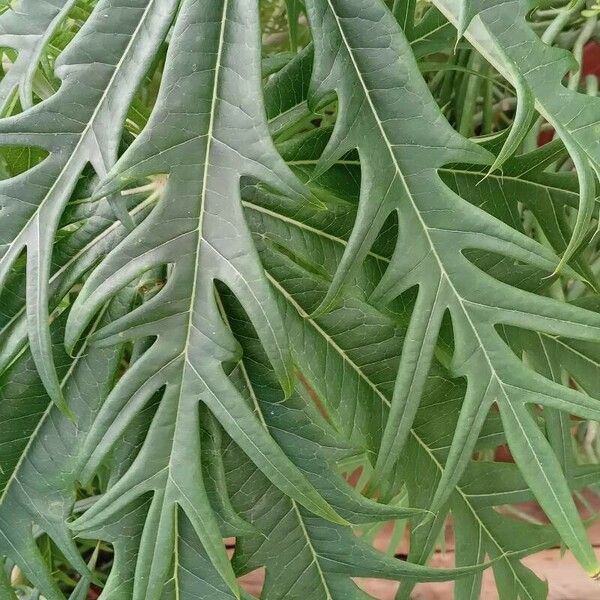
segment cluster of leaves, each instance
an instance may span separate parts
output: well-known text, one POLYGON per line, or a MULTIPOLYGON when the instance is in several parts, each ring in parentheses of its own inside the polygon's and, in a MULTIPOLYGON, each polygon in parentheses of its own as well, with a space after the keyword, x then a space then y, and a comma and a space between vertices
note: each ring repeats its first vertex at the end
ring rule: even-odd
POLYGON ((264 567, 263 599, 369 599, 353 579, 369 577, 400 581, 398 599, 408 599, 417 581, 455 580, 456 599, 479 599, 484 568, 491 567, 502 600, 546 599, 547 585, 521 563, 525 556, 563 543, 593 578, 600 570, 576 502, 600 480, 594 443, 599 416, 600 318, 596 188, 600 174, 600 102, 594 77, 583 80, 575 59, 596 32, 595 5, 517 0, 267 0, 15 0, 0 15, 3 78, 0 85, 0 597, 7 598, 136 600, 252 598, 239 586, 239 577, 264 567), (450 517, 454 525, 456 568, 441 570, 427 565, 450 517), (538 524, 514 517, 520 502, 538 501, 549 521, 538 524), (388 553, 376 552, 370 541, 390 521, 396 529, 388 553), (404 531, 411 538, 407 561, 394 557, 404 531), (507 445, 515 463, 496 462, 495 451, 507 445), (539 132, 552 129, 556 139, 538 148, 539 132), (362 474, 357 485, 347 483, 356 469, 362 474), (223 539, 235 538, 232 558, 223 539))

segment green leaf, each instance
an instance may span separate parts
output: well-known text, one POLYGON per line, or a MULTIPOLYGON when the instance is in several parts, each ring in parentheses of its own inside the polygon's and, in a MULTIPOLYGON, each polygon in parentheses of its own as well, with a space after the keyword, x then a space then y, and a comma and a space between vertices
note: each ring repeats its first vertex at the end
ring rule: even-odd
MULTIPOLYGON (((547 526, 536 526, 517 521, 497 512, 492 507, 501 505, 511 491, 527 488, 513 465, 486 463, 472 463, 442 513, 433 521, 414 528, 411 532, 410 549, 408 559, 420 563, 425 563, 433 551, 439 536, 443 534, 447 513, 451 509, 455 533, 456 565, 469 564, 473 559, 480 560, 485 556, 496 559, 492 566, 498 590, 513 590, 506 598, 537 600, 546 599, 547 585, 519 561, 524 557, 554 545, 558 539, 557 533, 547 526), (470 495, 472 482, 480 481, 483 476, 486 484, 481 486, 482 496, 486 502, 482 503, 476 494, 470 495), (495 483, 506 485, 507 496, 495 494, 495 483), (506 473, 506 466, 513 473, 506 473)), ((438 419, 432 423, 431 418, 439 409, 439 405, 432 403, 421 411, 418 430, 421 442, 410 441, 404 463, 419 466, 421 477, 411 476, 407 481, 411 502, 417 505, 428 505, 434 496, 441 470, 439 461, 435 460, 427 448, 427 442, 444 430, 451 431, 458 414, 450 409, 445 415, 453 415, 445 421, 438 419)), ((456 598, 479 598, 481 593, 481 577, 475 574, 456 582, 456 598)), ((410 597, 413 584, 403 584, 400 589, 398 600, 404 600, 410 597)))
POLYGON ((276 152, 269 137, 260 90, 260 45, 257 7, 249 0, 213 2, 188 0, 181 7, 170 43, 160 93, 148 125, 98 189, 96 196, 111 195, 129 183, 149 175, 168 174, 168 182, 158 206, 134 232, 102 262, 85 283, 70 314, 65 340, 71 348, 100 306, 127 283, 155 266, 172 264, 166 285, 155 297, 95 337, 107 345, 123 339, 159 338, 117 384, 104 406, 87 446, 92 455, 84 473, 89 478, 134 416, 158 389, 166 389, 141 451, 127 473, 76 523, 78 528, 96 527, 142 493, 154 493, 140 549, 140 563, 148 569, 135 598, 158 598, 167 573, 176 536, 174 521, 178 504, 186 514, 216 568, 235 593, 237 585, 223 546, 215 516, 207 501, 200 460, 199 403, 203 403, 273 483, 305 507, 326 518, 344 523, 287 457, 232 385, 224 368, 239 359, 239 346, 223 319, 215 294, 215 281, 220 281, 235 294, 252 320, 284 388, 290 389, 291 372, 284 327, 244 219, 240 198, 240 178, 246 176, 261 179, 285 193, 301 197, 305 191, 276 152))
POLYGON ((597 315, 507 285, 480 272, 464 255, 465 250, 475 249, 494 252, 553 273, 559 262, 545 248, 460 198, 442 183, 436 170, 451 162, 478 162, 485 158, 484 152, 457 134, 443 118, 420 74, 397 24, 382 4, 375 3, 366 10, 357 3, 314 0, 306 3, 316 45, 316 63, 312 81, 314 96, 336 89, 342 109, 333 134, 317 168, 318 175, 355 147, 361 158, 363 178, 362 195, 355 227, 339 269, 321 311, 331 307, 357 264, 363 260, 390 212, 397 211, 400 237, 389 267, 371 298, 374 302, 387 303, 417 285, 418 293, 403 351, 390 413, 376 465, 378 481, 388 477, 407 441, 431 363, 444 313, 451 314, 455 345, 450 372, 468 379, 467 393, 442 480, 430 510, 438 512, 463 471, 491 405, 496 401, 504 421, 513 415, 526 435, 531 432, 532 453, 539 457, 533 468, 516 437, 516 457, 540 502, 586 570, 593 576, 599 567, 589 542, 582 545, 586 535, 562 472, 547 457, 552 449, 525 418, 524 405, 534 402, 590 418, 599 418, 596 404, 591 398, 537 375, 512 353, 495 328, 502 323, 591 341, 599 335, 600 321, 597 315), (552 486, 565 501, 545 494, 546 485, 552 486), (415 111, 414 98, 421 99, 415 111))
MULTIPOLYGON (((178 537, 176 552, 174 559, 173 577, 166 583, 163 599, 168 600, 231 600, 235 597, 223 582, 211 563, 204 549, 200 543, 191 523, 186 519, 185 515, 180 515, 181 521, 178 526, 180 533, 178 537)), ((249 600, 253 597, 248 594, 242 593, 243 600, 249 600)))
POLYGON ((232 375, 238 386, 244 393, 248 405, 256 413, 284 451, 325 499, 333 506, 338 513, 354 524, 410 517, 422 513, 408 508, 399 508, 376 502, 363 496, 348 483, 337 471, 337 463, 354 455, 357 449, 334 430, 319 412, 310 396, 310 392, 298 382, 294 393, 287 399, 283 395, 266 357, 260 346, 257 335, 240 306, 232 297, 225 297, 227 318, 234 333, 243 345, 245 360, 232 375))
MULTIPOLYGON (((593 24, 571 6, 554 13, 525 12, 525 4, 437 0, 432 3, 352 0, 76 0, 19 1, 0 9, 0 36, 6 40, 0 102, 8 102, 0 126, 0 560, 24 598, 83 599, 92 585, 108 600, 251 597, 239 589, 238 576, 266 568, 263 598, 367 599, 352 578, 369 576, 401 582, 398 598, 408 599, 417 581, 453 579, 457 599, 479 598, 484 567, 491 565, 501 599, 544 600, 549 589, 521 559, 566 541, 592 576, 597 568, 572 496, 599 483, 600 469, 578 451, 573 416, 598 420, 599 302, 587 287, 598 288, 598 239, 587 225, 596 217, 593 123, 597 120, 594 79, 585 80, 589 98, 571 91, 564 108, 555 103, 568 55, 532 37, 557 14, 547 33, 578 56, 593 24), (455 525, 456 570, 436 570, 427 564, 450 521, 455 525), (552 107, 560 138, 531 152, 541 118, 530 131, 536 101, 541 114, 552 107), (537 501, 554 522, 546 526, 524 518, 518 503, 537 501), (383 556, 370 542, 387 525, 395 531, 383 556), (496 447, 508 443, 517 464, 493 463, 496 447), (411 535, 408 561, 392 558, 403 533, 411 535), (300 10, 307 13, 314 42, 307 45, 309 29, 293 30, 300 10), (461 12, 468 41, 458 41, 454 25, 461 12), (280 51, 289 23, 293 52, 280 51), (519 39, 536 50, 521 56, 519 39), (537 69, 548 77, 535 89, 537 69)), ((586 428, 586 450, 596 424, 577 423, 578 435, 586 428)), ((15 596, 7 577, 0 579, 0 595, 15 596)))
MULTIPOLYGON (((546 171, 549 164, 567 153, 559 140, 532 152, 509 160, 504 165, 502 171, 486 174, 480 168, 469 166, 453 166, 442 169, 440 173, 444 182, 462 197, 492 213, 516 229, 522 231, 521 217, 518 208, 518 202, 522 202, 534 215, 541 230, 555 252, 560 255, 565 251, 572 236, 572 230, 567 220, 565 209, 578 207, 579 196, 577 178, 575 174, 570 172, 554 173, 546 171), (501 212, 503 204, 506 210, 501 212)), ((571 265, 589 285, 597 288, 598 284, 586 258, 577 256, 570 260, 571 265)), ((594 214, 598 211, 597 205, 594 214)))
MULTIPOLYGON (((327 211, 321 211, 275 195, 253 189, 246 190, 246 209, 264 262, 285 307, 294 354, 304 377, 325 406, 329 421, 344 438, 352 440, 357 449, 377 448, 386 419, 396 371, 412 303, 407 297, 387 314, 369 305, 364 297, 375 285, 389 260, 383 239, 379 239, 378 253, 371 252, 357 274, 356 284, 347 289, 343 305, 323 316, 311 317, 310 313, 322 300, 342 254, 355 215, 356 205, 349 199, 356 195, 348 181, 357 183, 353 164, 342 161, 313 183, 315 193, 322 197, 321 186, 337 190, 344 199, 327 195, 327 211), (324 265, 328 276, 317 275, 310 265, 324 265)), ((423 497, 411 496, 412 504, 427 509, 435 493, 452 440, 465 391, 459 381, 453 381, 445 370, 433 363, 402 467, 412 489, 423 490, 423 497)), ((515 530, 522 526, 504 518, 491 529, 494 513, 489 507, 533 499, 533 495, 514 465, 471 463, 460 483, 454 487, 453 497, 467 508, 471 517, 484 532, 486 552, 495 557, 513 553, 515 530)), ((534 590, 544 586, 519 561, 523 555, 537 551, 542 547, 538 540, 529 547, 529 551, 502 559, 502 566, 493 565, 502 586, 521 585, 518 580, 531 578, 531 583, 523 583, 534 590)), ((321 146, 314 139, 324 137, 316 133, 286 149, 285 157, 298 170, 310 169, 321 146)), ((445 520, 445 511, 432 523, 415 528, 410 559, 425 563, 437 536, 426 534, 431 526, 441 527, 445 520)), ((492 448, 505 442, 497 418, 489 416, 477 448, 492 448)), ((300 429, 278 404, 274 414, 283 413, 276 426, 300 429)), ((558 536, 550 530, 540 534, 546 541, 544 547, 554 544, 558 536)), ((581 488, 598 476, 597 468, 590 479, 576 479, 581 488)), ((268 416, 273 409, 270 405, 263 413, 268 416)), ((264 380, 262 369, 257 379, 264 380)))
POLYGON ((84 532, 83 537, 91 537, 113 543, 114 553, 114 563, 107 581, 102 592, 102 597, 114 600, 130 600, 133 596, 134 592, 137 557, 145 520, 149 509, 150 501, 143 498, 131 504, 121 511, 114 514, 112 520, 108 520, 101 528, 84 532))

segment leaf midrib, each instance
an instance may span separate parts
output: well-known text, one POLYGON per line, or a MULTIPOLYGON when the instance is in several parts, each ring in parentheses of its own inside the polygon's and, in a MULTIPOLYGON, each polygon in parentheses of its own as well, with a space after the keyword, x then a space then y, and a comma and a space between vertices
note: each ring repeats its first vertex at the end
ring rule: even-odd
MULTIPOLYGON (((578 198, 579 194, 577 192, 563 188, 544 184, 531 180, 519 175, 513 175, 497 174, 496 172, 490 173, 461 169, 442 167, 439 172, 453 175, 457 174, 475 177, 478 176, 482 179, 488 179, 502 181, 513 181, 532 186, 542 188, 545 192, 554 191, 578 198)), ((286 161, 289 166, 316 165, 319 161, 316 159, 301 159, 299 160, 286 161)), ((360 160, 339 160, 335 162, 336 165, 357 166, 361 166, 360 160)), ((527 172, 534 170, 530 169, 527 172)))
POLYGON ((212 145, 214 140, 213 136, 215 120, 215 110, 218 98, 218 90, 221 74, 227 14, 229 6, 229 0, 224 0, 221 18, 217 53, 215 61, 215 73, 212 90, 208 130, 206 136, 207 142, 205 161, 203 171, 203 177, 198 218, 196 250, 195 254, 193 280, 190 296, 190 308, 184 348, 185 363, 197 372, 189 359, 190 338, 193 327, 194 309, 200 271, 199 267, 202 245, 205 240, 203 233, 203 227, 210 161, 212 145))
MULTIPOLYGON (((296 501, 292 498, 288 497, 293 509, 296 514, 308 547, 310 551, 327 595, 326 600, 333 600, 331 593, 320 564, 317 553, 308 534, 300 509, 296 501)), ((254 409, 266 431, 270 431, 250 378, 243 359, 241 359, 238 364, 241 374, 250 396, 254 409)), ((224 320, 231 329, 230 320, 219 296, 216 295, 218 305, 224 320)))

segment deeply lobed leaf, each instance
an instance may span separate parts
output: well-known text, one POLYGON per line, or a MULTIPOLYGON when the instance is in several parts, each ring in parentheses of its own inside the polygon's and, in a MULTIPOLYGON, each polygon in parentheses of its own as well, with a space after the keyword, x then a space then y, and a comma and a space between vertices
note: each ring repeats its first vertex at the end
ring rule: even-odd
POLYGON ((444 119, 418 71, 407 43, 391 14, 379 2, 365 7, 362 3, 315 0, 306 3, 316 45, 316 60, 312 92, 314 98, 335 90, 339 96, 340 113, 331 139, 316 170, 320 173, 355 147, 362 163, 361 199, 356 224, 333 284, 321 310, 329 308, 356 265, 362 261, 391 211, 398 213, 399 231, 398 242, 390 264, 372 296, 373 302, 386 303, 417 285, 419 291, 403 351, 392 404, 376 466, 379 482, 389 476, 407 441, 431 363, 444 313, 448 312, 452 320, 454 343, 451 372, 468 380, 466 396, 442 479, 430 509, 438 512, 468 462, 490 406, 497 402, 513 455, 549 517, 590 574, 596 574, 597 563, 558 462, 526 406, 533 402, 593 419, 598 417, 597 404, 583 394, 563 387, 526 367, 512 352, 496 329, 501 324, 588 340, 597 339, 600 325, 599 315, 531 294, 500 282, 479 271, 465 256, 466 250, 483 250, 501 254, 552 273, 559 263, 545 248, 461 199, 444 185, 436 171, 450 162, 477 162, 487 159, 482 150, 455 132, 444 119))

